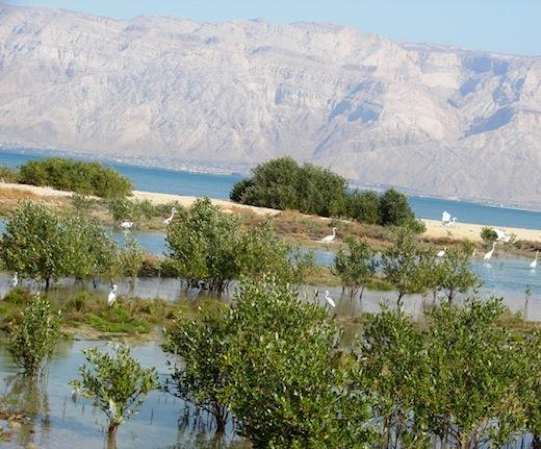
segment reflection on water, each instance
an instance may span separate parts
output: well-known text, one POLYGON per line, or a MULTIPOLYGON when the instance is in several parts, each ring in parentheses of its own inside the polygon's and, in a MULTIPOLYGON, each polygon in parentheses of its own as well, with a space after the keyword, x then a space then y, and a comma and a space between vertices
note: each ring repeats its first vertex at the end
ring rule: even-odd
MULTIPOLYGON (((95 346, 107 349, 107 342, 63 342, 50 364, 48 374, 44 377, 32 380, 17 375, 18 369, 13 365, 4 345, 0 345, 0 403, 11 410, 24 412, 29 418, 14 434, 10 442, 1 444, 6 448, 25 448, 31 443, 42 449, 92 449, 105 447, 104 429, 106 425, 104 415, 89 402, 80 398, 72 400, 69 381, 78 376, 78 367, 85 361, 80 349, 95 346)), ((126 449, 167 448, 222 448, 241 447, 230 425, 225 437, 215 440, 212 431, 208 431, 204 425, 206 417, 201 415, 192 407, 167 393, 154 392, 149 395, 139 412, 120 427, 117 438, 118 448, 126 449)), ((162 383, 167 376, 166 358, 156 342, 134 347, 133 353, 144 367, 156 366, 162 383)))

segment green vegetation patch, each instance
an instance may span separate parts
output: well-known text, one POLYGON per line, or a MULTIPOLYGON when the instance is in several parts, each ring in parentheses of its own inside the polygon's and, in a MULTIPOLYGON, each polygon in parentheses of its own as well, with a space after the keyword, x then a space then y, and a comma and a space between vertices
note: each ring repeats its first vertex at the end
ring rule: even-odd
MULTIPOLYGON (((39 186, 49 186, 60 190, 71 191, 82 194, 99 196, 105 198, 114 198, 123 197, 132 193, 132 182, 127 178, 119 174, 116 170, 104 166, 98 162, 87 162, 61 158, 48 158, 40 160, 28 162, 21 167, 16 180, 20 183, 39 186)), ((4 168, 0 174, 9 179, 14 180, 15 174, 4 168)))
POLYGON ((231 200, 239 203, 282 210, 293 209, 303 213, 327 217, 345 217, 352 218, 362 223, 401 226, 409 226, 417 232, 423 232, 423 228, 417 220, 405 196, 391 188, 382 195, 372 192, 361 191, 349 192, 346 179, 328 169, 321 168, 307 163, 301 166, 290 157, 283 157, 258 165, 253 171, 253 176, 234 185, 230 195, 231 200))

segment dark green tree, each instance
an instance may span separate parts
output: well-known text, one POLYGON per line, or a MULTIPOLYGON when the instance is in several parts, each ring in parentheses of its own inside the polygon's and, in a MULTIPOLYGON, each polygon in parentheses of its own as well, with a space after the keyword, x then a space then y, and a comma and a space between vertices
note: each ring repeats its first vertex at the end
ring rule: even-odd
POLYGON ((22 201, 7 224, 0 248, 0 256, 4 265, 9 271, 16 272, 22 278, 38 279, 44 281, 48 292, 52 281, 68 274, 67 255, 70 243, 67 237, 66 227, 52 211, 41 204, 35 204, 29 201, 22 201))
POLYGON ((381 222, 380 211, 380 197, 375 191, 358 191, 358 190, 347 196, 346 215, 354 219, 359 222, 369 224, 378 224, 381 222))
POLYGON ((402 226, 410 224, 415 218, 415 216, 409 204, 406 196, 393 189, 389 189, 381 196, 379 209, 380 213, 380 224, 385 226, 388 225, 402 226))

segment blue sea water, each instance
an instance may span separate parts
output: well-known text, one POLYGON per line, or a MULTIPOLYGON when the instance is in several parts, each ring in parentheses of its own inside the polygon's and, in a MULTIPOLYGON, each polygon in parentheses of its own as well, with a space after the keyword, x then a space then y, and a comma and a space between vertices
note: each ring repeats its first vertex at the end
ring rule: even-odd
MULTIPOLYGON (((136 190, 194 196, 206 196, 219 199, 228 199, 230 190, 235 183, 244 178, 240 175, 220 175, 196 173, 110 163, 108 165, 116 169, 122 174, 132 180, 136 190)), ((515 227, 541 230, 541 212, 491 206, 469 202, 410 196, 409 201, 416 215, 420 218, 440 220, 444 209, 461 222, 507 227, 515 227)), ((28 161, 43 158, 43 156, 33 153, 20 153, 0 151, 0 165, 15 167, 22 165, 28 161)))
MULTIPOLYGON (((109 164, 131 179, 136 189, 140 190, 198 196, 207 196, 215 198, 226 199, 233 184, 243 178, 239 175, 221 175, 199 174, 161 169, 114 164, 109 164)), ((464 222, 541 229, 541 212, 495 207, 465 202, 417 197, 410 197, 410 202, 418 218, 439 219, 442 211, 446 210, 464 222)), ((479 260, 473 261, 473 269, 483 281, 485 291, 519 295, 523 294, 527 286, 530 286, 533 296, 541 296, 541 271, 531 271, 528 265, 531 260, 518 258, 495 258, 489 266, 479 260)), ((153 254, 163 254, 167 251, 164 234, 134 232, 142 247, 153 254)), ((23 164, 29 160, 39 159, 44 156, 33 154, 22 154, 0 151, 0 165, 15 167, 23 164)), ((321 249, 316 251, 316 264, 322 266, 330 266, 334 258, 334 252, 321 249)), ((113 238, 121 245, 124 238, 123 233, 113 232, 113 238)), ((0 234, 3 230, 3 224, 0 220, 0 234)))

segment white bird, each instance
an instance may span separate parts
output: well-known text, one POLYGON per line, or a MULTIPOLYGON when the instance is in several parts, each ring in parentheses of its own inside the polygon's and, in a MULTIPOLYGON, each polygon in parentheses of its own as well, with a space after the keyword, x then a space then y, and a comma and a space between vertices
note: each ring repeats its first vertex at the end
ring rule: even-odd
POLYGON ((133 228, 133 221, 122 221, 124 222, 120 223, 120 227, 126 231, 129 229, 133 228))
POLYGON ((506 233, 506 232, 501 229, 494 229, 497 235, 497 241, 502 241, 500 242, 508 243, 509 242, 511 238, 511 234, 506 233))
POLYGON ((451 215, 446 211, 445 210, 442 214, 442 218, 441 220, 443 225, 447 226, 451 226, 456 224, 457 218, 455 217, 451 217, 451 215))
POLYGON ((117 286, 115 285, 113 285, 111 290, 108 296, 107 300, 108 306, 112 306, 113 304, 116 300, 116 294, 117 286))
POLYGON ((536 255, 534 260, 529 264, 530 268, 535 269, 537 267, 537 263, 539 251, 536 251, 536 255))
POLYGON ((496 242, 494 242, 491 250, 485 254, 483 259, 486 260, 490 260, 494 252, 496 244, 496 242))
POLYGON ((437 257, 441 258, 445 256, 447 247, 443 247, 445 248, 441 250, 437 253, 437 257))
POLYGON ((75 387, 71 392, 71 400, 75 402, 76 401, 77 401, 80 391, 78 387, 75 387))
POLYGON ((171 213, 170 217, 169 217, 163 221, 164 224, 169 225, 172 221, 176 212, 176 209, 174 208, 173 207, 171 213))
POLYGON ((328 235, 321 239, 320 242, 325 243, 330 243, 335 239, 336 235, 336 227, 332 227, 333 231, 332 235, 328 235))
POLYGON ((326 292, 325 290, 325 299, 330 306, 334 308, 336 305, 333 299, 330 297, 328 289, 326 292))
POLYGON ((15 272, 11 280, 11 284, 12 288, 13 288, 17 287, 18 283, 18 274, 15 272))

